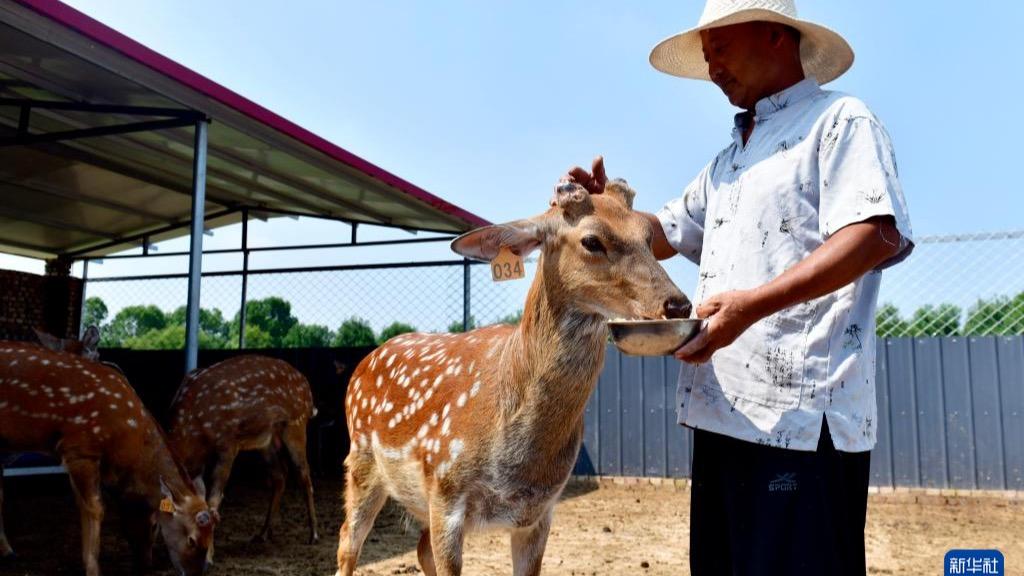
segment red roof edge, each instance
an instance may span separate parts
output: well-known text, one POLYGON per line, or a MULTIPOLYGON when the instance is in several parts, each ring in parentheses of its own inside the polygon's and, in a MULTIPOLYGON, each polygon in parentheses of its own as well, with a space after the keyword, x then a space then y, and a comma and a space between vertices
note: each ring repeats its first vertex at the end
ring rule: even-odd
POLYGON ((444 200, 401 178, 363 159, 215 82, 168 58, 62 2, 54 0, 15 0, 16 2, 129 58, 290 137, 336 160, 348 165, 441 211, 475 226, 490 225, 488 221, 444 200))

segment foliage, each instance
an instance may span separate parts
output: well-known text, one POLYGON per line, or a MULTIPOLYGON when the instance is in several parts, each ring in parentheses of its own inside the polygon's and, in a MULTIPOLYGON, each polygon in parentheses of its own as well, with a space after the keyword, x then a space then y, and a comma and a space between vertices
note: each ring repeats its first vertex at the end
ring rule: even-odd
POLYGON ((961 309, 951 304, 941 304, 937 306, 925 305, 915 311, 910 322, 909 331, 909 336, 947 336, 958 335, 960 326, 961 309))
POLYGON ((396 321, 382 329, 377 342, 381 344, 394 337, 406 333, 416 332, 416 328, 414 326, 396 321))
POLYGON ((102 331, 101 346, 120 346, 124 344, 130 339, 140 337, 151 331, 164 329, 167 324, 167 319, 163 311, 154 305, 136 305, 126 307, 119 311, 108 325, 102 331))
MULTIPOLYGON (((257 327, 270 337, 271 347, 279 347, 283 345, 284 338, 298 321, 291 313, 291 304, 279 296, 273 296, 262 299, 246 301, 246 323, 247 331, 246 335, 247 347, 249 340, 248 327, 257 327)), ((240 321, 240 314, 236 314, 232 321, 233 334, 238 335, 238 325, 240 321)))
POLYGON ((496 323, 505 324, 518 325, 522 319, 523 313, 523 309, 519 309, 515 312, 502 317, 497 320, 496 323))
POLYGON ((102 325, 108 316, 108 309, 104 301, 98 297, 90 297, 85 300, 83 308, 81 323, 83 327, 94 326, 98 327, 102 325))
POLYGON ((469 323, 468 327, 463 325, 463 321, 459 320, 452 322, 448 327, 447 331, 451 333, 460 333, 472 330, 478 327, 475 317, 471 315, 469 318, 469 323))
POLYGON ((318 325, 307 325, 299 323, 293 326, 287 333, 282 342, 282 347, 295 348, 322 347, 329 346, 333 336, 331 332, 326 326, 318 325))
POLYGON ((372 346, 376 344, 376 338, 372 329, 367 321, 354 316, 342 323, 339 328, 332 344, 337 347, 351 347, 372 346))
MULTIPOLYGON (((186 332, 185 324, 174 324, 158 330, 151 330, 140 336, 127 339, 124 343, 126 347, 134 349, 184 349, 186 332)), ((222 337, 202 331, 199 331, 199 342, 200 348, 209 349, 220 349, 228 347, 226 340, 222 337)))

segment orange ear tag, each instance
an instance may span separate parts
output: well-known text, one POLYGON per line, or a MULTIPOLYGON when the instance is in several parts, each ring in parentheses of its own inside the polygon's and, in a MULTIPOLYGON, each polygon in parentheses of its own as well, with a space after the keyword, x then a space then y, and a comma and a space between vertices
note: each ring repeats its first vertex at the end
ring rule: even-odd
POLYGON ((160 501, 159 508, 161 512, 168 513, 175 513, 175 508, 173 503, 169 498, 165 498, 160 501))
POLYGON ((525 274, 524 263, 522 256, 516 255, 506 246, 502 246, 498 254, 491 262, 492 281, 498 282, 524 278, 525 274))

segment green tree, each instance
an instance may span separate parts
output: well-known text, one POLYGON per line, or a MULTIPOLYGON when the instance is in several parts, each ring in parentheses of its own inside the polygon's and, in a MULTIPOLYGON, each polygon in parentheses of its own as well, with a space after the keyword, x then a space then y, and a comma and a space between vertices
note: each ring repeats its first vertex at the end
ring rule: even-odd
POLYGON ((985 300, 979 299, 976 304, 969 309, 967 319, 964 328, 964 335, 1011 335, 1024 333, 1024 291, 1011 299, 1005 296, 1000 296, 985 300))
POLYGON ((961 308, 951 304, 940 304, 939 306, 925 305, 915 311, 910 321, 909 330, 909 335, 917 337, 922 336, 950 336, 959 334, 960 326, 961 308))
POLYGON ((406 333, 416 332, 416 328, 414 326, 396 321, 391 324, 383 328, 378 338, 378 343, 382 344, 393 337, 406 333))
POLYGON ((90 297, 85 300, 82 315, 82 326, 86 327, 93 326, 100 327, 106 319, 108 315, 108 309, 104 301, 99 297, 90 297))
POLYGON ((108 347, 124 346, 129 339, 140 337, 153 330, 160 330, 166 327, 167 321, 164 312, 154 305, 127 306, 118 312, 103 333, 101 346, 108 347))
POLYGON ((909 326, 907 322, 901 318, 898 308, 894 304, 886 303, 879 307, 876 312, 876 332, 881 337, 894 337, 905 336, 909 334, 909 326))
MULTIPOLYGON (((271 346, 276 347, 281 346, 284 338, 292 327, 298 324, 298 320, 291 314, 291 305, 288 301, 276 296, 272 296, 263 299, 247 301, 246 306, 247 346, 249 337, 248 327, 257 327, 268 335, 271 340, 271 346)), ((229 332, 237 336, 240 319, 240 315, 236 313, 229 332)))
MULTIPOLYGON (((268 333, 258 326, 251 325, 247 325, 246 330, 245 349, 251 349, 270 348, 275 347, 272 337, 268 333)), ((238 341, 238 327, 233 325, 233 331, 230 335, 232 346, 236 346, 238 341)))
MULTIPOLYGON (((183 349, 185 344, 186 327, 181 324, 173 324, 157 330, 151 330, 140 336, 130 338, 125 341, 125 346, 134 349, 183 349)), ((205 349, 221 349, 226 347, 226 342, 224 338, 201 331, 199 335, 199 347, 205 349)))
POLYGON ((469 319, 469 323, 468 327, 464 326, 462 320, 457 320, 451 323, 448 327, 447 331, 451 333, 460 333, 475 329, 478 325, 474 316, 470 315, 469 319))
MULTIPOLYGON (((200 330, 212 336, 227 341, 229 334, 229 325, 225 320, 221 311, 215 308, 211 310, 209 309, 200 308, 199 313, 199 320, 200 330)), ((167 315, 167 321, 168 325, 178 325, 185 326, 186 322, 186 306, 181 306, 167 315)))
POLYGON ((282 342, 283 347, 296 348, 325 347, 330 344, 332 337, 331 331, 326 326, 318 325, 307 325, 299 323, 293 326, 286 335, 282 342))
POLYGON ((339 347, 352 347, 371 346, 376 344, 376 339, 373 330, 366 320, 354 316, 342 323, 335 336, 333 345, 339 347))
POLYGON ((517 311, 504 316, 498 319, 495 323, 504 324, 518 325, 522 319, 523 313, 523 309, 518 309, 517 311))

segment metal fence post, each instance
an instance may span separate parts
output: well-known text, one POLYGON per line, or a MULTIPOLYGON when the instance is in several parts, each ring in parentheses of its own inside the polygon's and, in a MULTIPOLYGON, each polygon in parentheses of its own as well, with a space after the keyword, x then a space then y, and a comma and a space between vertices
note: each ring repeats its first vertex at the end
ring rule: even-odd
POLYGON ((469 258, 464 258, 463 265, 463 331, 467 331, 470 329, 471 311, 471 266, 469 258))
POLYGON ((241 300, 239 316, 239 349, 245 349, 245 338, 247 313, 246 308, 249 253, 247 240, 248 214, 248 208, 242 209, 242 244, 243 264, 242 273, 241 300))
POLYGON ((187 306, 186 311, 186 337, 185 348, 186 356, 185 369, 187 373, 195 369, 198 361, 200 293, 202 260, 202 251, 205 217, 205 192, 208 128, 207 119, 196 121, 194 132, 194 151, 189 265, 187 306))
POLYGON ((80 339, 83 335, 87 327, 84 322, 85 308, 87 297, 86 289, 87 285, 88 270, 89 258, 83 259, 82 278, 82 284, 80 302, 79 327, 78 336, 80 339))

